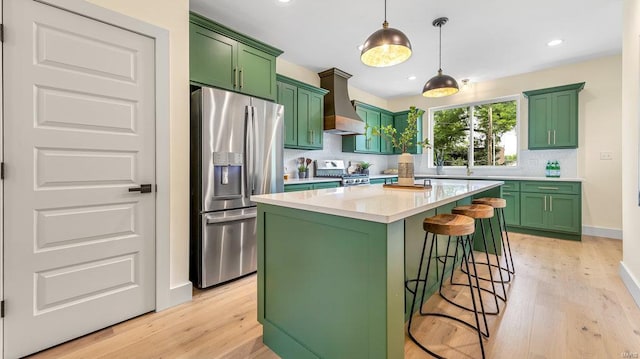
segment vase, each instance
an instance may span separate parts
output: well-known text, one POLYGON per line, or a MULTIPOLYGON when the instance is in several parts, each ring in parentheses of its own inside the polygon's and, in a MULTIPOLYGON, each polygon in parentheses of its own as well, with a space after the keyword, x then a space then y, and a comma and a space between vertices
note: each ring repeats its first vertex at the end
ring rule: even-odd
POLYGON ((438 175, 442 175, 444 174, 444 170, 442 165, 437 165, 436 168, 436 174, 438 175))
POLYGON ((299 179, 303 179, 307 177, 306 176, 307 172, 303 171, 299 171, 298 173, 298 177, 299 179))
POLYGON ((408 153, 402 153, 398 159, 398 184, 402 186, 413 186, 415 181, 414 176, 414 163, 412 155, 408 153))

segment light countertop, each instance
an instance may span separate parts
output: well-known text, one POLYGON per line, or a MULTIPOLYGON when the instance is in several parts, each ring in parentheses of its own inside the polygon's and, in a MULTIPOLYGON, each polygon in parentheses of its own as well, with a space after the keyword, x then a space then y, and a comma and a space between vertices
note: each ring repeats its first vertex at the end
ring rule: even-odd
MULTIPOLYGON (((408 217, 501 185, 503 181, 438 179, 432 181, 433 188, 429 190, 388 189, 380 185, 366 185, 272 194, 251 196, 251 200, 255 202, 328 214, 382 223, 391 223, 408 217)), ((419 179, 416 183, 423 183, 419 179)))

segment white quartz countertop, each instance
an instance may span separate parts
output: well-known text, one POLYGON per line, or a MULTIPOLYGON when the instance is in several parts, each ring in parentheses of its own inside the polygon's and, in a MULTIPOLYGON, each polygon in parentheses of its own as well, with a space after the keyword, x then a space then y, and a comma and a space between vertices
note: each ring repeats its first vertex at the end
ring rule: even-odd
MULTIPOLYGON (((432 180, 432 189, 426 190, 388 189, 381 184, 375 185, 365 185, 273 194, 251 196, 251 200, 255 202, 328 214, 382 223, 391 223, 411 216, 495 187, 502 185, 503 181, 439 179, 432 180)), ((421 184, 421 179, 415 182, 421 184)))

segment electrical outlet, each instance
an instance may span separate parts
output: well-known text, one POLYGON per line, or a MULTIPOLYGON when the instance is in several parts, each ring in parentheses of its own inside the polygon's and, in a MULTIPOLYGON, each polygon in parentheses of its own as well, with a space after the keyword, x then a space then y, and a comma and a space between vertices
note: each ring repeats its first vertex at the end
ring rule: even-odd
POLYGON ((606 152, 600 152, 600 160, 611 160, 613 159, 613 155, 612 152, 604 151, 606 152))

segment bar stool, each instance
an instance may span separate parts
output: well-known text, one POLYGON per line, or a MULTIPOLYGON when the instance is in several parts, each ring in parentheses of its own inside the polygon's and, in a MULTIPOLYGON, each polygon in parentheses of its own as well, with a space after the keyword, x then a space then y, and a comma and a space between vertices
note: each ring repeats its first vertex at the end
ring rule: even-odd
MULTIPOLYGON (((480 299, 480 311, 477 310, 475 296, 475 289, 481 288, 478 279, 476 278, 476 286, 473 285, 469 269, 469 262, 472 266, 475 273, 475 260, 473 251, 470 251, 468 255, 464 248, 471 240, 471 236, 475 231, 475 226, 473 218, 461 215, 451 214, 439 214, 435 216, 426 218, 423 222, 423 228, 426 232, 424 238, 421 256, 417 275, 415 279, 408 280, 405 284, 409 292, 413 294, 411 309, 408 326, 408 334, 411 340, 423 350, 428 353, 437 358, 444 358, 429 349, 418 341, 411 331, 413 320, 413 316, 419 284, 420 282, 424 283, 421 297, 419 314, 423 316, 436 316, 450 319, 458 322, 478 332, 478 337, 482 354, 482 358, 485 358, 483 339, 483 334, 480 326, 479 313, 484 316, 484 305, 480 299), (466 266, 468 283, 473 309, 475 320, 475 325, 464 320, 444 313, 428 312, 423 312, 422 310, 431 263, 431 257, 435 248, 438 246, 438 235, 445 235, 449 236, 448 246, 451 241, 451 236, 456 236, 456 252, 459 245, 462 246, 462 263, 466 266), (425 277, 421 277, 422 270, 425 258, 425 252, 428 239, 429 233, 433 234, 426 265, 425 277), (408 283, 416 282, 413 289, 408 288, 408 283)), ((487 328, 486 315, 484 319, 485 328, 487 328)), ((476 290, 479 297, 480 295, 480 290, 476 290)), ((444 276, 444 267, 442 276, 444 276)))
MULTIPOLYGON (((457 206, 451 210, 453 214, 465 215, 474 219, 480 223, 481 236, 484 247, 484 254, 487 262, 490 263, 488 245, 487 239, 485 233, 484 219, 490 220, 494 215, 493 207, 487 205, 477 204, 457 206)), ((491 284, 491 290, 480 287, 480 290, 488 293, 493 296, 496 309, 495 311, 487 311, 486 314, 495 315, 500 314, 499 299, 506 303, 506 291, 501 270, 500 273, 500 280, 494 280, 493 274, 491 270, 489 270, 489 280, 491 284), (496 289, 495 283, 502 283, 503 296, 499 294, 496 289)), ((470 308, 459 304, 448 298, 440 292, 441 296, 450 303, 468 311, 473 310, 470 308)), ((449 281, 453 285, 465 285, 467 284, 453 282, 453 272, 449 281)), ((491 237, 495 249, 495 238, 491 232, 491 237)), ((472 276, 479 278, 478 272, 473 272, 472 276)), ((471 241, 471 251, 473 251, 473 241, 471 241)), ((457 257, 457 248, 454 256, 457 257)), ((464 273, 464 268, 461 268, 464 273)), ((480 264, 478 261, 476 264, 480 264)))
MULTIPOLYGON (((498 268, 507 272, 507 282, 511 282, 511 275, 515 275, 515 269, 509 239, 504 212, 504 208, 506 208, 506 200, 501 198, 487 197, 483 198, 475 199, 471 203, 478 204, 482 204, 492 206, 498 215, 496 216, 501 236, 502 247, 504 252, 504 257, 505 267, 493 264, 489 264, 494 268, 498 268)), ((486 278, 479 278, 482 280, 489 280, 486 278)), ((493 234, 493 229, 491 228, 490 229, 493 234)), ((490 225, 491 226, 491 221, 489 221, 490 225)))

